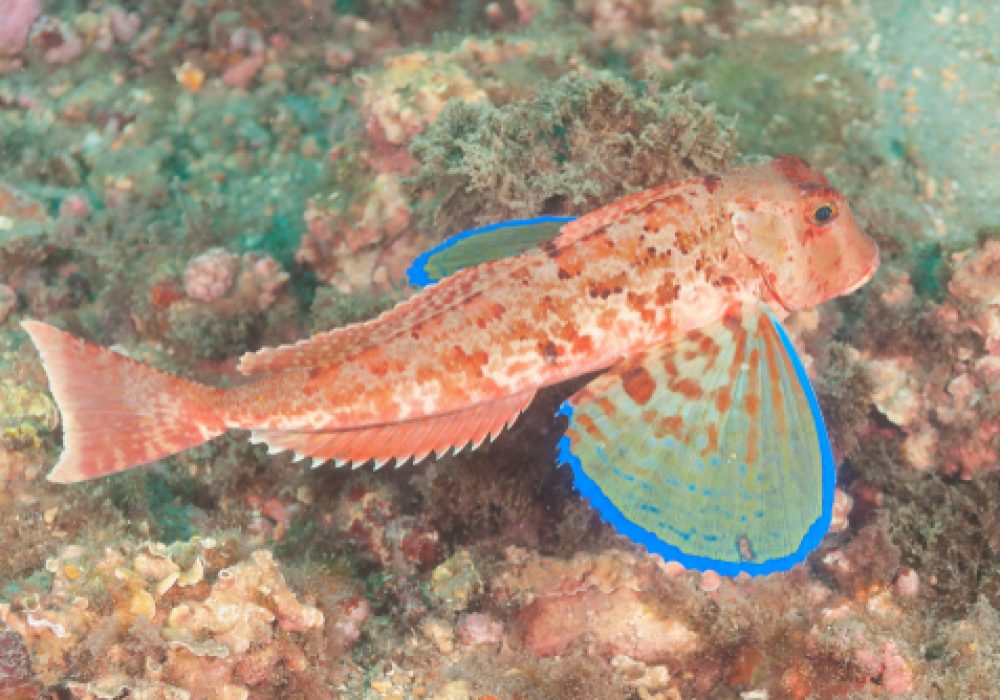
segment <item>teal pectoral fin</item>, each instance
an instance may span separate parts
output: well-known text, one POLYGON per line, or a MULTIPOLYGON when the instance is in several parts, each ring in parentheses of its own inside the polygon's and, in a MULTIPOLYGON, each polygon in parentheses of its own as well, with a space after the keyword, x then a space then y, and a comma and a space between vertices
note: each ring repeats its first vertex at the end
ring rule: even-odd
POLYGON ((762 306, 748 311, 742 319, 724 321, 628 359, 593 381, 562 405, 559 413, 569 418, 569 428, 560 443, 560 459, 572 467, 577 488, 615 529, 654 552, 692 568, 733 576, 743 571, 755 576, 790 569, 816 547, 829 528, 835 481, 834 461, 818 405, 801 361, 777 319, 762 306))
POLYGON ((531 219, 507 221, 461 232, 449 238, 416 258, 407 271, 408 280, 411 285, 423 287, 431 284, 459 270, 487 262, 521 254, 555 237, 565 223, 572 221, 575 217, 546 216, 531 219))

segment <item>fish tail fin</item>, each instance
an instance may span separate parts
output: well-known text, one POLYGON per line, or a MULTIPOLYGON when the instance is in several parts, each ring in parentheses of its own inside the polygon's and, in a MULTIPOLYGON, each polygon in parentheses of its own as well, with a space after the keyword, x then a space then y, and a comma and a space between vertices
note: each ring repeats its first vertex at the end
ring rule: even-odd
POLYGON ((223 414, 223 390, 184 380, 160 371, 106 348, 88 343, 50 325, 26 319, 22 325, 39 351, 52 393, 60 411, 63 431, 63 452, 47 478, 53 482, 70 483, 117 473, 179 452, 217 437, 228 429, 223 414))

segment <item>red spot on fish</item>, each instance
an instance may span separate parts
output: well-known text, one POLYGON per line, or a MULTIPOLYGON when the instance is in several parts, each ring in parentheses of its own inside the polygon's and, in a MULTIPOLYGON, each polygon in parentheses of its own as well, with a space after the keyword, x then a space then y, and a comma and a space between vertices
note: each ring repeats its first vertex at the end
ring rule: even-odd
POLYGON ((715 402, 716 408, 720 414, 725 414, 729 409, 732 399, 729 387, 728 386, 719 389, 715 395, 715 402))
POLYGON ((721 178, 717 175, 711 174, 703 177, 703 183, 709 194, 713 194, 718 188, 721 182, 721 178))
POLYGON ((595 403, 609 418, 613 418, 617 414, 617 410, 614 404, 610 400, 603 396, 598 396, 593 399, 595 403))
POLYGON ((593 343, 590 335, 580 335, 572 340, 572 352, 579 356, 588 356, 593 350, 593 343))
POLYGON ((546 362, 551 363, 555 362, 558 359, 560 352, 558 348, 554 343, 547 339, 544 339, 538 342, 538 352, 546 362))
POLYGON ((699 384, 693 380, 686 378, 671 382, 669 388, 676 393, 680 394, 686 398, 693 400, 700 398, 703 394, 703 390, 699 384))
POLYGON ((655 381, 643 367, 640 365, 625 370, 622 374, 622 381, 624 390, 632 399, 636 404, 643 405, 649 401, 656 387, 655 381))
POLYGON ((701 457, 707 457, 718 450, 718 426, 714 423, 709 423, 706 428, 708 443, 706 447, 701 452, 701 457))
POLYGON ((574 416, 574 420, 581 425, 586 432, 593 437, 601 442, 605 442, 605 437, 598 427, 588 415, 583 413, 581 413, 574 416))
POLYGON ((653 421, 649 423, 653 427, 654 435, 658 440, 668 436, 679 438, 681 437, 683 422, 681 418, 677 416, 665 416, 653 421))

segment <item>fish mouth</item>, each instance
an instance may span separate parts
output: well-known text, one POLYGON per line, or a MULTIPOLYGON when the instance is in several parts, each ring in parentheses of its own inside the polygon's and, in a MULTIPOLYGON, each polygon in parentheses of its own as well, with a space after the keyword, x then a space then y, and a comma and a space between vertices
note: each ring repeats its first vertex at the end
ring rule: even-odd
POLYGON ((865 284, 875 275, 880 265, 880 253, 877 245, 874 245, 874 254, 868 267, 860 277, 843 292, 844 296, 852 293, 865 284))

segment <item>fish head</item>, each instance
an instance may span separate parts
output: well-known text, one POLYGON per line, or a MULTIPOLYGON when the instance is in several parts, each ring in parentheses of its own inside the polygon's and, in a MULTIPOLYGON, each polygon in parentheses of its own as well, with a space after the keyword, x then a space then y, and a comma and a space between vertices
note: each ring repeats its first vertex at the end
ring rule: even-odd
POLYGON ((874 275, 879 263, 878 247, 873 239, 861 231, 843 195, 831 186, 821 173, 798 156, 779 156, 767 164, 738 169, 725 178, 725 200, 737 243, 763 281, 767 294, 788 311, 809 308, 834 297, 850 293, 865 283, 874 275))

